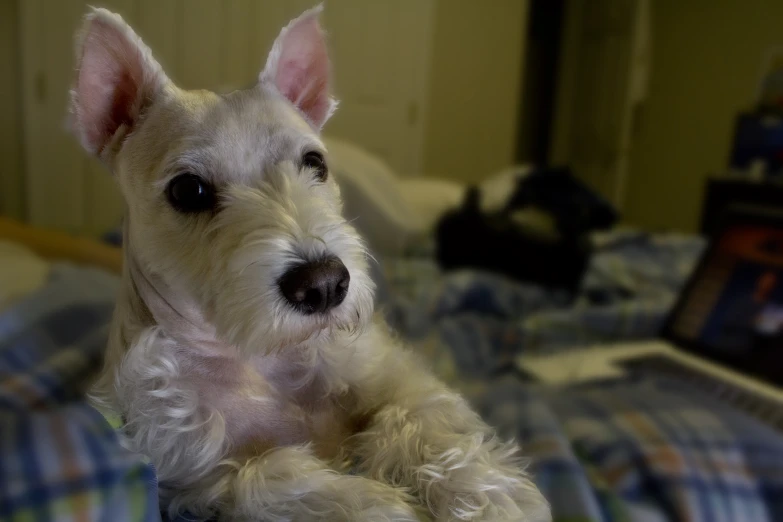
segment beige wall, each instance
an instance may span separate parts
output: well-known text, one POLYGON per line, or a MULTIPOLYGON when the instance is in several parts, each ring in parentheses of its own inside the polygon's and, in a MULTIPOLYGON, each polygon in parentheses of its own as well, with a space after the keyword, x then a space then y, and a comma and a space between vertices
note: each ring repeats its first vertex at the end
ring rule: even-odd
POLYGON ((625 214, 630 222, 652 229, 670 228, 693 231, 698 228, 705 180, 708 174, 725 168, 730 150, 735 116, 752 105, 765 50, 772 46, 783 46, 783 3, 779 0, 662 0, 653 2, 653 56, 649 95, 633 145, 625 214))
POLYGON ((512 162, 515 154, 518 112, 522 74, 523 48, 528 9, 528 0, 496 0, 480 2, 475 0, 441 0, 436 3, 434 38, 432 50, 432 74, 430 78, 428 106, 425 134, 424 173, 461 181, 475 181, 512 162))
POLYGON ((5 0, 0 2, 0 214, 19 218, 23 217, 23 206, 20 122, 21 114, 21 104, 19 86, 18 44, 16 26, 16 2, 5 0))
MULTIPOLYGON (((518 112, 522 71, 524 39, 527 21, 528 0, 495 0, 484 2, 473 0, 434 0, 434 26, 432 30, 432 66, 427 83, 427 100, 419 116, 424 123, 422 172, 460 181, 475 181, 511 163, 515 156, 518 112)), ((0 1, 0 213, 22 216, 24 209, 23 177, 11 175, 22 171, 21 95, 20 88, 17 23, 20 0, 0 1)), ((58 31, 69 34, 75 24, 72 20, 65 23, 56 21, 58 31)), ((109 182, 101 169, 99 183, 88 183, 94 190, 104 190, 103 182, 109 182)), ((57 90, 58 101, 65 94, 57 90)))

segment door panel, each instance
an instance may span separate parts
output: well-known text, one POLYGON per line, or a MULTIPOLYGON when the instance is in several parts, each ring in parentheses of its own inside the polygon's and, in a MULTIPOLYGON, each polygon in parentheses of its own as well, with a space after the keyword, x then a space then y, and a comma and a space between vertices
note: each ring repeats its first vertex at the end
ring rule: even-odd
POLYGON ((648 0, 606 0, 599 2, 575 0, 569 2, 564 40, 553 145, 549 162, 570 165, 580 177, 621 209, 624 202, 625 180, 635 108, 643 96, 646 67, 648 8, 648 0))
POLYGON ((434 10, 434 2, 430 0, 386 0, 370 2, 359 0, 341 0, 330 3, 325 15, 326 23, 330 30, 330 43, 333 47, 336 89, 342 105, 327 128, 327 133, 356 141, 385 158, 394 167, 404 174, 416 174, 420 172, 423 135, 423 116, 428 74, 434 10))
POLYGON ((19 2, 22 43, 22 68, 23 116, 25 124, 25 162, 27 173, 27 210, 35 224, 73 231, 81 230, 84 225, 85 193, 85 158, 65 132, 68 91, 73 64, 73 28, 77 26, 84 10, 75 2, 46 2, 46 15, 42 0, 19 2))

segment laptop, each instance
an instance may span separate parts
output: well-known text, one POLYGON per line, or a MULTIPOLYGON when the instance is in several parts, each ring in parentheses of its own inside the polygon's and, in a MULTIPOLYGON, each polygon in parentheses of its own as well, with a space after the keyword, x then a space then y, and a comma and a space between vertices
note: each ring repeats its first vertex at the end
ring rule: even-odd
POLYGON ((573 385, 596 381, 625 378, 641 373, 666 374, 689 382, 778 428, 783 429, 783 212, 746 207, 732 207, 715 231, 665 323, 659 340, 644 342, 632 342, 573 350, 558 354, 537 356, 523 355, 516 360, 516 367, 533 380, 551 384, 573 385))

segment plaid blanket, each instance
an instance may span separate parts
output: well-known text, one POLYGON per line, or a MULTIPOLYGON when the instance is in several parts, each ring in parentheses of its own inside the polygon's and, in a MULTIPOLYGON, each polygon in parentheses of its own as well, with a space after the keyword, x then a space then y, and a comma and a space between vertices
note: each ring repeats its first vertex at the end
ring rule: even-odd
POLYGON ((53 269, 50 282, 39 292, 0 315, 0 521, 159 521, 156 481, 153 470, 142 463, 141 457, 121 449, 115 433, 100 415, 81 399, 87 379, 95 370, 105 346, 115 293, 118 286, 118 279, 99 271, 57 264, 53 269))
POLYGON ((456 374, 440 375, 449 381, 470 377, 486 377, 508 368, 520 353, 553 351, 613 341, 656 337, 666 315, 704 246, 704 241, 697 237, 675 235, 655 236, 629 231, 596 238, 597 248, 586 273, 580 293, 569 303, 566 296, 491 274, 473 271, 457 271, 444 274, 439 271, 427 246, 405 258, 384 260, 382 267, 388 286, 381 304, 391 324, 409 339, 420 341, 431 360, 452 359, 456 374))
POLYGON ((773 522, 783 520, 783 438, 781 434, 679 381, 655 378, 554 390, 524 385, 512 377, 482 386, 469 392, 483 416, 506 436, 515 436, 533 459, 537 484, 551 502, 555 521, 586 522, 636 521, 773 522))
MULTIPOLYGON (((392 277, 386 304, 390 317, 411 328, 405 332, 417 340, 416 347, 432 355, 433 367, 466 394, 482 415, 505 435, 517 437, 532 458, 536 482, 551 502, 556 522, 655 521, 783 521, 783 438, 742 415, 674 382, 638 381, 557 391, 524 384, 512 374, 496 375, 513 352, 529 349, 557 349, 587 339, 640 335, 647 321, 616 318, 610 311, 625 307, 634 318, 643 314, 637 295, 656 305, 654 314, 660 321, 664 299, 681 284, 672 267, 684 274, 701 245, 637 239, 612 244, 592 266, 581 303, 565 309, 557 296, 481 274, 433 274, 429 286, 395 287, 392 277), (475 326, 472 340, 459 342, 444 333, 450 318, 458 327, 475 326), (634 249, 641 255, 659 255, 663 269, 631 262, 634 249), (428 303, 427 315, 416 317, 414 303, 428 303), (569 318, 578 322, 569 326, 576 333, 558 334, 569 318), (466 352, 468 342, 475 342, 477 356, 466 352), (637 273, 625 281, 621 274, 632 271, 637 273), (478 372, 464 371, 474 361, 478 372), (591 285, 601 296, 590 295, 591 285), (518 337, 500 335, 517 331, 518 337)), ((104 346, 117 280, 108 274, 64 265, 54 267, 51 284, 0 316, 0 520, 39 521, 82 520, 159 521, 155 473, 139 456, 123 451, 106 421, 79 398, 104 346)), ((409 263, 426 265, 427 261, 418 257, 409 263)))

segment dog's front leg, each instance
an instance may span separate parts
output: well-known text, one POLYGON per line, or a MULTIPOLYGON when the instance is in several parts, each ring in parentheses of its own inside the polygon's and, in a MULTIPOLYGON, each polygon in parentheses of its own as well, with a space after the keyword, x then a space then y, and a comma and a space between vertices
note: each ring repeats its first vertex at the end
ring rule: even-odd
POLYGON ((355 522, 377 520, 411 522, 419 520, 408 502, 409 498, 402 490, 367 478, 340 474, 328 468, 325 463, 313 456, 308 447, 282 447, 242 462, 228 461, 221 464, 216 471, 190 487, 176 499, 176 503, 196 511, 208 512, 218 506, 220 520, 269 522, 284 521, 305 521, 321 520, 355 522))
POLYGON ((396 485, 410 487, 439 521, 474 520, 537 522, 551 519, 547 503, 525 473, 515 445, 502 442, 469 406, 465 400, 423 370, 414 357, 407 353, 395 350, 388 356, 380 358, 376 373, 367 375, 363 384, 373 393, 378 401, 375 413, 367 429, 357 436, 357 452, 361 470, 371 477, 396 485))

